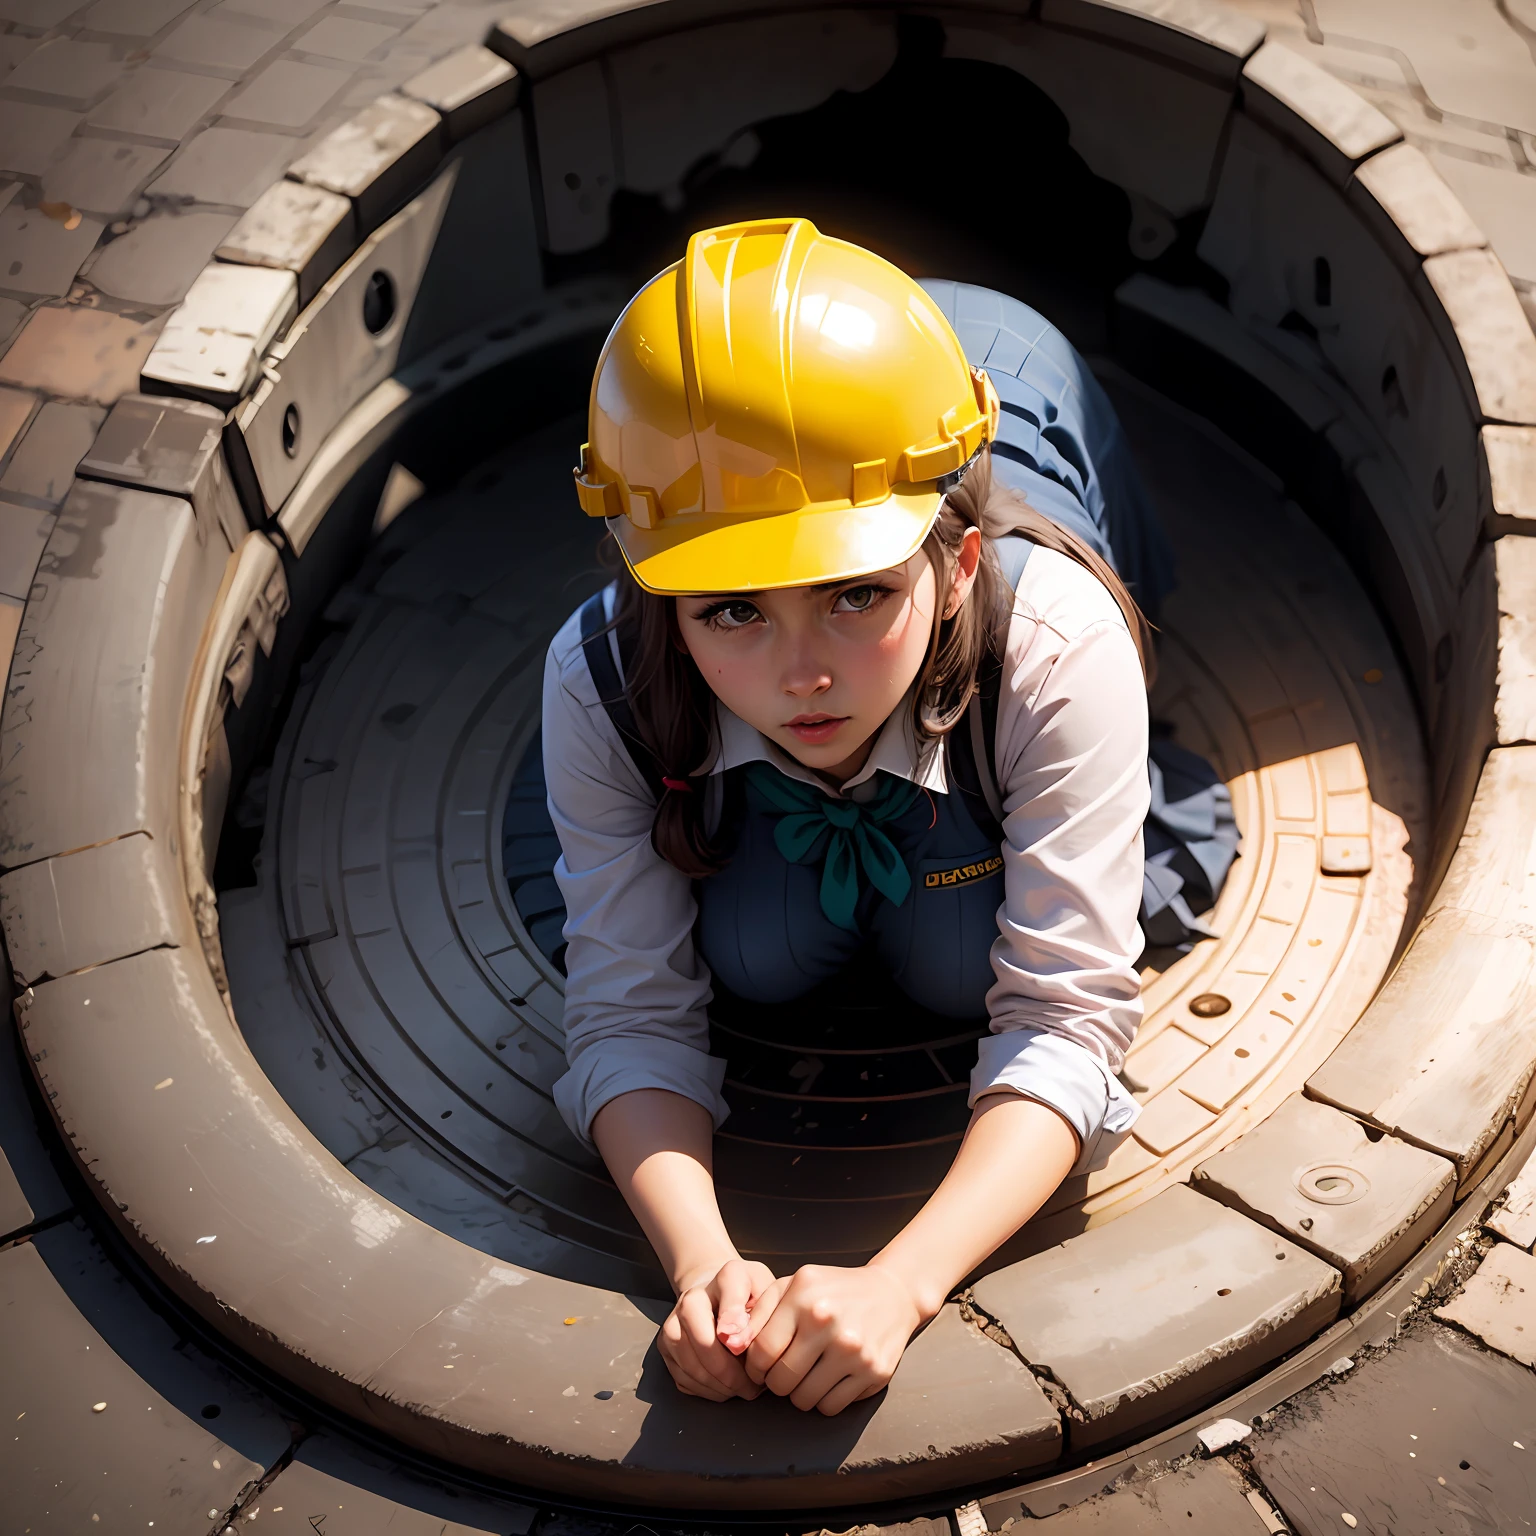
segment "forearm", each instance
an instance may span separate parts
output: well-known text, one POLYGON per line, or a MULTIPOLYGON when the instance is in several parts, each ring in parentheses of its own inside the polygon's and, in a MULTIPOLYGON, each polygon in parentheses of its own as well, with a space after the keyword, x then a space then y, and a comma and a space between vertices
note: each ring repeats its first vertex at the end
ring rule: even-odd
POLYGON ((954 1286, 1035 1214, 1070 1171, 1079 1153, 1076 1135, 1059 1114, 1036 1101, 1004 1091, 984 1097, 977 1104, 960 1149, 943 1182, 906 1228, 869 1262, 898 1274, 916 1299, 924 1320, 935 1315, 954 1286))
POLYGON ((711 1274, 737 1255, 720 1214, 712 1176, 713 1120, 707 1109, 687 1098, 661 1089, 642 1089, 618 1095, 601 1109, 592 1122, 592 1136, 612 1177, 646 1234, 677 1292, 711 1274))

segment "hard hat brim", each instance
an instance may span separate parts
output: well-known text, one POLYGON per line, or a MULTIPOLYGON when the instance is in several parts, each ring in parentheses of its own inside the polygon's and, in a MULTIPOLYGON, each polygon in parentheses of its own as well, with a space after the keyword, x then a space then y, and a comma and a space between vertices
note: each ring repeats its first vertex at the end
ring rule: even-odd
POLYGON ((829 583, 878 572, 904 563, 917 551, 933 526, 944 498, 937 489, 893 494, 884 501, 861 506, 834 505, 752 516, 684 516, 667 519, 660 528, 640 529, 623 516, 606 520, 633 575, 645 591, 664 596, 755 591, 829 583))

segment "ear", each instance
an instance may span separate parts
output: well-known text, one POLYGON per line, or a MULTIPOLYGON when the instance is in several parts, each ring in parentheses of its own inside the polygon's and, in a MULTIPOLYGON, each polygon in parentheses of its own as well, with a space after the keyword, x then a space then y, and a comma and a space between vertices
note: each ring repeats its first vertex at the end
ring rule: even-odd
POLYGON ((944 612, 945 619, 952 617, 966 601, 975 582, 980 565, 982 550, 982 533, 975 526, 967 528, 957 551, 950 594, 944 612))

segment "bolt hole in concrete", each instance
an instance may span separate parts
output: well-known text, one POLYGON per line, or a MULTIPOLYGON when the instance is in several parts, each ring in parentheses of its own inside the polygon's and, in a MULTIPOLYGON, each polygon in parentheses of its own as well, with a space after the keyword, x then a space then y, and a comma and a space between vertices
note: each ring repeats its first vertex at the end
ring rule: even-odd
POLYGON ((381 269, 370 274, 363 295, 363 317, 365 326, 371 334, 378 335, 387 329, 394 317, 397 304, 394 280, 389 273, 381 269))
MULTIPOLYGON (((1125 1137, 1093 1171, 1070 1181, 997 1264, 1082 1231, 1151 1199, 1298 1087, 1381 981, 1410 898, 1415 842, 1427 829, 1423 737, 1392 643, 1365 588, 1330 539, 1332 510, 1300 506, 1278 478, 1295 455, 1266 470, 1264 433, 1280 408, 1267 394, 1214 427, 1208 416, 1244 397, 1222 385, 1221 360, 1139 318, 1119 294, 1137 274, 1210 292, 1222 285, 1198 255, 1199 223, 1180 218, 1154 267, 1137 259, 1131 198, 1087 168, 1057 107, 1023 78, 987 61, 944 57, 938 28, 880 84, 756 126, 749 163, 704 162, 682 179, 683 207, 626 189, 612 198, 607 240, 570 256, 544 253, 545 280, 568 291, 600 274, 625 296, 681 253, 688 230, 791 208, 927 277, 951 277, 1016 294, 1057 324, 1092 363, 1119 414, 1180 562, 1179 585, 1164 607, 1154 719, 1230 783, 1246 848, 1208 925, 1218 937, 1145 960, 1146 1022, 1125 1073, 1145 1107, 1143 1139, 1125 1137), (990 142, 1031 143, 1032 198, 994 200, 981 220, 936 220, 924 192, 953 178, 934 124, 950 112, 990 142), (1348 803, 1373 827, 1374 866, 1316 902, 1325 814, 1348 803), (1266 1010, 1286 995, 1285 1057, 1266 1010), (1040 206, 1074 210, 1039 241, 1040 206), (1262 976, 1244 956, 1264 949, 1262 976)), ((605 576, 569 488, 592 372, 611 309, 575 342, 545 345, 486 376, 462 366, 390 452, 426 489, 369 543, 333 566, 346 598, 319 610, 280 734, 247 757, 272 764, 259 841, 240 866, 221 864, 220 921, 236 1016, 268 1076, 350 1170, 393 1202, 477 1248, 559 1277, 656 1298, 668 1293, 647 1245, 600 1165, 565 1132, 550 1095, 562 1071, 563 904, 551 871, 559 848, 544 803, 538 693, 548 639, 605 576), (420 703, 409 720, 388 717, 405 690, 420 703)), ((978 1028, 913 1016, 894 985, 860 980, 765 1019, 742 1007, 716 1009, 711 1048, 728 1063, 716 1168, 725 1216, 742 1249, 782 1272, 800 1261, 859 1262, 911 1217, 948 1167, 963 1128, 978 1028)), ((496 250, 476 244, 437 266, 426 284, 462 282, 496 250)), ((449 361, 475 356, 480 336, 441 341, 449 361)), ((593 192, 573 170, 562 192, 593 192)))

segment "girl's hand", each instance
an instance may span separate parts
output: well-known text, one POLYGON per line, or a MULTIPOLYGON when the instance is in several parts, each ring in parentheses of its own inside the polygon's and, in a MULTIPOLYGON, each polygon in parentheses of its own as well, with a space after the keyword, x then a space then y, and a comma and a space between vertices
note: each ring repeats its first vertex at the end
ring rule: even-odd
POLYGON ((680 1280, 677 1301, 658 1333, 658 1348, 678 1388, 682 1393, 721 1402, 736 1396, 750 1400, 761 1394, 761 1383, 751 1380, 739 1356, 745 1351, 768 1308, 758 1309, 759 1299, 777 1283, 765 1264, 733 1258, 714 1270, 680 1280))
POLYGON ((872 1265, 855 1269, 810 1265, 775 1283, 755 1307, 756 1335, 746 1353, 746 1375, 805 1411, 814 1408, 829 1416, 882 1390, 889 1382, 912 1335, 925 1318, 916 1298, 897 1273, 872 1265))

